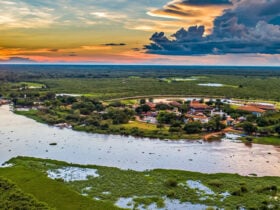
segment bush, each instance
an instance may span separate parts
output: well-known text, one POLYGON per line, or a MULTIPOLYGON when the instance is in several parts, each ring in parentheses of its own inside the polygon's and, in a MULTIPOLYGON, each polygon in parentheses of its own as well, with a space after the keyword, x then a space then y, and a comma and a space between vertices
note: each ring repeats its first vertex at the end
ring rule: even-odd
POLYGON ((215 179, 216 180, 211 180, 208 184, 211 186, 218 187, 218 188, 222 186, 223 185, 222 181, 215 179))
POLYGON ((185 132, 188 134, 192 134, 201 132, 202 126, 200 122, 192 122, 187 124, 186 124, 184 128, 185 132))
POLYGON ((242 193, 244 193, 248 192, 248 190, 246 186, 242 186, 240 189, 242 193))
POLYGON ((176 179, 172 178, 168 178, 170 179, 167 179, 165 183, 167 185, 165 186, 172 187, 177 187, 178 183, 176 179))
POLYGON ((166 197, 173 198, 175 197, 175 191, 173 190, 169 190, 169 192, 168 190, 166 195, 168 196, 166 197))
POLYGON ((240 189, 236 189, 230 193, 232 194, 230 195, 235 196, 241 196, 241 190, 240 189))

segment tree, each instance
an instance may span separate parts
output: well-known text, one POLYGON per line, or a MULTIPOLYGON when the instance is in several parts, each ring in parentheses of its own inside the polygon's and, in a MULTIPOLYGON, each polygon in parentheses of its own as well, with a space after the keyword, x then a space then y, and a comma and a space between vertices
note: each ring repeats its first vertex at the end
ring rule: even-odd
POLYGON ((252 123, 250 122, 247 122, 243 123, 242 127, 243 129, 247 134, 251 134, 257 131, 257 127, 252 123))
POLYGON ((146 99, 140 99, 140 104, 145 104, 146 103, 146 99))
POLYGON ((192 134, 201 132, 202 126, 200 122, 193 122, 186 124, 184 127, 184 131, 189 134, 192 134))
POLYGON ((116 101, 111 103, 110 102, 109 106, 114 107, 122 107, 126 106, 119 101, 116 101))
POLYGON ((217 109, 221 109, 222 104, 223 106, 223 101, 222 103, 221 99, 216 99, 215 104, 215 105, 217 109))
POLYGON ((55 99, 56 94, 52 92, 48 92, 45 96, 46 100, 51 100, 55 99))
POLYGON ((258 126, 263 127, 270 125, 269 124, 268 120, 266 118, 260 117, 256 120, 256 121, 258 125, 258 126))
POLYGON ((215 103, 214 102, 211 98, 210 100, 205 103, 209 106, 211 106, 215 103))
POLYGON ((199 103, 204 103, 204 98, 201 98, 199 101, 199 103))
POLYGON ((130 119, 133 115, 135 113, 131 112, 127 111, 129 110, 123 110, 110 108, 108 111, 108 116, 111 120, 112 118, 113 124, 124 124, 128 123, 130 119))
POLYGON ((135 109, 136 113, 141 114, 142 112, 146 112, 151 111, 151 110, 150 106, 149 106, 145 104, 144 104, 140 106, 135 109))
POLYGON ((276 125, 275 129, 274 127, 275 132, 279 134, 280 136, 280 124, 279 124, 277 125, 276 125))
POLYGON ((169 129, 169 132, 180 132, 181 130, 181 122, 180 121, 176 121, 172 123, 169 129))
POLYGON ((180 111, 183 113, 187 113, 189 110, 189 105, 188 104, 184 104, 180 107, 180 111))
POLYGON ((157 110, 167 110, 171 109, 169 105, 165 104, 157 104, 156 107, 157 110))
POLYGON ((208 131, 215 130, 215 131, 219 131, 225 128, 225 126, 222 122, 221 124, 221 117, 218 115, 217 115, 213 117, 212 118, 205 126, 208 131))
POLYGON ((170 124, 178 119, 177 118, 177 117, 175 113, 170 113, 162 111, 158 114, 157 119, 157 120, 159 123, 166 124, 170 124))

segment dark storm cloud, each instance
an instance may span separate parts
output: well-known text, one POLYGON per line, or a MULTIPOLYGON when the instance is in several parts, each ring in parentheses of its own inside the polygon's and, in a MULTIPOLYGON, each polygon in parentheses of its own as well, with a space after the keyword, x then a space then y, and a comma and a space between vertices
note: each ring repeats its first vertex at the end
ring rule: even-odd
POLYGON ((146 46, 145 47, 149 53, 172 55, 197 55, 216 54, 239 53, 253 53, 276 54, 280 53, 280 0, 235 0, 234 3, 233 8, 225 10, 223 14, 215 19, 212 34, 203 37, 205 31, 204 26, 193 26, 186 30, 182 28, 169 38, 162 32, 154 34, 151 38, 152 43, 146 46))
POLYGON ((68 55, 68 56, 73 57, 77 56, 77 53, 75 52, 70 52, 68 55))
POLYGON ((142 50, 139 48, 132 48, 131 50, 137 52, 142 50))
POLYGON ((37 62, 28 58, 20 57, 10 57, 6 60, 1 60, 0 58, 0 63, 14 63, 18 64, 19 62, 19 64, 24 63, 33 63, 37 62))
POLYGON ((126 46, 126 43, 105 43, 107 44, 103 44, 103 46, 126 46))
POLYGON ((50 49, 47 51, 52 52, 58 52, 60 50, 58 49, 50 49))

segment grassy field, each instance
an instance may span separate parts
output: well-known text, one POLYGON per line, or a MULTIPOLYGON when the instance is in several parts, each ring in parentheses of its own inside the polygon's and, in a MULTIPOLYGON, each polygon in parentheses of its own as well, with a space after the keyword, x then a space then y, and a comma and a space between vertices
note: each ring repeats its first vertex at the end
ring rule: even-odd
POLYGON ((38 117, 38 111, 36 110, 30 110, 28 111, 15 111, 15 114, 21 115, 32 119, 40 123, 44 123, 44 122, 40 117, 39 115, 38 117))
POLYGON ((0 177, 0 209, 6 210, 7 209, 36 210, 38 209, 43 210, 53 210, 45 203, 39 202, 38 200, 31 195, 24 192, 16 185, 12 182, 7 179, 0 177))
POLYGON ((7 178, 11 180, 25 193, 31 194, 37 199, 44 202, 51 208, 59 210, 69 210, 73 209, 82 210, 92 210, 98 209, 102 210, 107 209, 118 209, 109 203, 99 202, 83 196, 78 193, 63 183, 52 180, 47 178, 46 175, 37 169, 33 168, 32 166, 32 162, 28 161, 24 161, 22 164, 18 164, 14 167, 10 168, 0 168, 0 176, 7 178), (27 166, 27 164, 31 164, 31 165, 27 166))
POLYGON ((104 78, 94 79, 77 78, 45 79, 38 80, 38 82, 45 84, 53 91, 61 93, 68 93, 85 94, 88 96, 93 96, 102 99, 107 99, 148 95, 203 95, 239 98, 244 99, 257 99, 279 101, 280 97, 278 90, 280 89, 280 79, 277 77, 271 77, 235 76, 231 75, 227 76, 223 75, 210 75, 210 76, 199 78, 198 80, 190 81, 176 81, 168 83, 156 78, 112 78, 108 79, 104 78), (211 87, 199 86, 200 83, 219 83, 224 84, 226 80, 226 86, 222 87, 211 87))
POLYGON ((32 82, 21 82, 17 84, 22 85, 24 85, 28 87, 29 88, 39 89, 45 86, 44 85, 44 84, 32 82))
POLYGON ((159 207, 164 205, 167 198, 180 200, 182 202, 189 202, 195 204, 203 204, 210 207, 215 207, 227 209, 235 209, 242 206, 246 209, 267 209, 269 205, 275 209, 280 208, 279 195, 280 181, 280 177, 244 177, 234 174, 204 174, 192 172, 169 170, 158 170, 139 172, 129 170, 127 171, 114 168, 95 166, 88 166, 70 165, 63 162, 30 158, 17 158, 10 161, 15 166, 8 168, 0 168, 0 176, 7 177, 17 184, 24 192, 29 193, 36 197, 38 200, 43 201, 53 208, 60 209, 116 209, 113 205, 119 198, 134 198, 131 207, 136 207, 140 205, 148 206, 153 203, 159 207), (61 179, 53 180, 47 178, 46 171, 66 167, 69 166, 96 169, 99 175, 98 177, 82 181, 63 182, 61 179), (210 194, 200 189, 190 188, 185 182, 192 181, 199 182, 214 193, 210 194), (222 193, 228 193, 225 198, 222 193), (93 200, 99 198, 100 201, 93 200), (81 196, 82 193, 87 196, 81 196))
MULTIPOLYGON (((271 145, 280 146, 280 137, 278 136, 273 136, 269 137, 252 137, 252 143, 261 144, 271 145)), ((246 141, 245 139, 244 141, 246 141)))
MULTIPOLYGON (((137 127, 141 129, 153 131, 151 130, 157 130, 157 126, 153 124, 146 123, 144 122, 133 121, 127 124, 121 125, 126 128, 130 128, 137 127)), ((168 131, 168 128, 164 127, 166 128, 162 129, 168 131)))

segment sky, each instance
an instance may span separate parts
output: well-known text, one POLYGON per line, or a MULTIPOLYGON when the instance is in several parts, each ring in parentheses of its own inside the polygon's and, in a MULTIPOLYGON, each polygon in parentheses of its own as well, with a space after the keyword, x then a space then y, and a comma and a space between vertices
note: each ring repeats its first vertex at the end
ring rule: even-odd
POLYGON ((280 66, 280 0, 101 0, 38 0, 34 1, 28 0, 0 0, 0 63, 80 63, 103 64, 143 64, 180 65, 249 65, 280 66))

